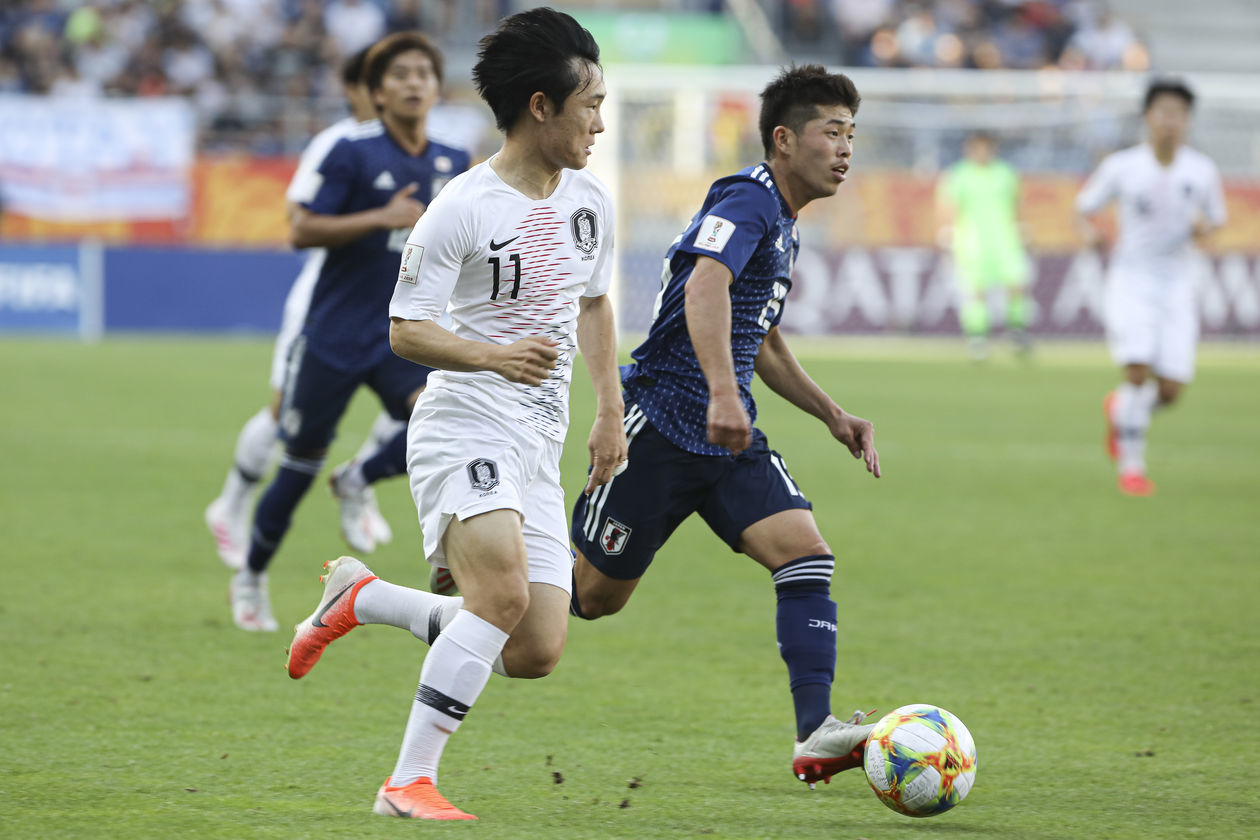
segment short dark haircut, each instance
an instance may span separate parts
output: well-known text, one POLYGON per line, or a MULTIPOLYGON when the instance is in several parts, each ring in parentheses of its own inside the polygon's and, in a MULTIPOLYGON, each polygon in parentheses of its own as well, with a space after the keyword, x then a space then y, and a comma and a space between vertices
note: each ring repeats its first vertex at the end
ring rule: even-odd
POLYGON ((363 81, 369 90, 375 92, 381 88, 383 78, 390 63, 400 54, 411 51, 420 51, 430 59, 439 84, 443 82, 443 59, 440 51, 433 41, 420 31, 405 31, 388 35, 370 47, 364 60, 363 81))
POLYGON ((817 116, 819 106, 845 106, 856 116, 861 100, 853 81, 844 74, 832 74, 819 64, 786 67, 763 91, 759 125, 764 151, 768 159, 774 156, 774 129, 781 124, 799 135, 806 123, 817 116))
POLYGON ((1177 78, 1160 78, 1152 80, 1148 86, 1144 97, 1143 108, 1143 113, 1148 112, 1157 96, 1168 94, 1176 96, 1182 99, 1188 108, 1193 108, 1195 100, 1195 95, 1184 80, 1177 78))
POLYGON ((526 110, 534 93, 541 92, 562 112, 567 96, 589 84, 593 77, 589 65, 599 66, 599 47, 592 35, 571 16, 547 7, 540 7, 516 14, 503 20, 496 31, 481 39, 472 77, 479 93, 494 113, 497 127, 507 133, 526 110))
POLYGON ((353 87, 361 83, 363 76, 365 61, 371 46, 367 46, 357 51, 343 61, 341 72, 341 79, 344 86, 353 87))

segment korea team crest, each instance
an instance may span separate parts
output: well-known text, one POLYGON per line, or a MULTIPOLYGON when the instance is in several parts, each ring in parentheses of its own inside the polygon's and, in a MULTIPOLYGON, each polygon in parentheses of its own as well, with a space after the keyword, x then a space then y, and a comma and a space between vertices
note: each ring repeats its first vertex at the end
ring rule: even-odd
POLYGON ((475 490, 487 491, 491 490, 497 486, 499 482, 497 466, 493 460, 478 458, 468 463, 467 469, 471 485, 475 490))
POLYGON ((571 229, 575 247, 585 255, 584 259, 592 258, 594 250, 598 247, 598 234, 597 219, 594 211, 588 208, 581 208, 571 216, 571 229))
POLYGON ((609 517, 605 522, 600 538, 601 547, 606 555, 618 555, 624 550, 632 529, 609 517))

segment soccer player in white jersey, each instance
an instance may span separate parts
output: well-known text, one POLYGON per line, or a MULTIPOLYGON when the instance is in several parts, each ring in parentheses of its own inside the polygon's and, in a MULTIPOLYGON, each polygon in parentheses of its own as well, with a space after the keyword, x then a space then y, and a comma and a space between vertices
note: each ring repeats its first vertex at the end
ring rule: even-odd
POLYGON ((379 814, 427 819, 472 819, 437 792, 437 768, 443 749, 493 672, 534 679, 552 671, 566 640, 572 562, 559 461, 568 422, 568 392, 574 354, 581 347, 599 404, 588 444, 592 467, 586 493, 607 482, 626 455, 612 307, 607 295, 612 261, 613 204, 605 187, 584 169, 597 134, 604 128, 599 109, 605 93, 597 43, 575 20, 545 7, 511 16, 482 41, 473 78, 507 137, 499 153, 449 183, 408 237, 390 307, 392 348, 402 357, 434 368, 409 424, 408 467, 429 563, 450 569, 463 598, 409 589, 381 581, 355 558, 326 563, 325 593, 315 612, 297 627, 289 656, 290 677, 305 676, 330 642, 362 623, 387 624, 408 630, 433 646, 426 656, 395 769, 378 792, 374 809, 379 814), (453 328, 444 330, 435 319, 448 309, 453 328))
MULTIPOLYGON (((235 570, 243 567, 248 544, 254 492, 280 448, 277 438, 279 412, 290 351, 305 322, 314 287, 327 254, 326 248, 307 248, 303 265, 285 300, 281 327, 274 345, 270 381, 272 400, 245 423, 237 438, 233 462, 222 489, 205 511, 205 522, 215 540, 217 552, 224 563, 235 570)), ((295 214, 309 181, 331 149, 356 126, 376 118, 376 111, 362 78, 366 47, 346 60, 342 68, 343 89, 351 114, 315 135, 304 150, 285 194, 290 218, 295 214)), ((351 547, 362 551, 390 541, 393 534, 378 508, 370 486, 359 495, 343 503, 342 531, 351 547)), ((397 434, 403 424, 381 411, 355 458, 365 460, 397 434)))
POLYGON ((1150 496, 1156 487, 1146 474, 1145 450, 1148 430, 1154 410, 1171 405, 1194 375, 1198 320, 1195 291, 1199 259, 1196 247, 1227 220, 1220 175, 1210 158, 1184 144, 1195 96, 1181 80, 1157 80, 1149 86, 1144 99, 1144 117, 1149 141, 1106 157, 1077 197, 1077 207, 1088 244, 1101 250, 1107 241, 1097 215, 1109 202, 1117 202, 1119 235, 1110 258, 1105 299, 1106 332, 1113 360, 1123 368, 1123 381, 1104 398, 1108 454, 1117 462, 1119 491, 1128 495, 1150 496))

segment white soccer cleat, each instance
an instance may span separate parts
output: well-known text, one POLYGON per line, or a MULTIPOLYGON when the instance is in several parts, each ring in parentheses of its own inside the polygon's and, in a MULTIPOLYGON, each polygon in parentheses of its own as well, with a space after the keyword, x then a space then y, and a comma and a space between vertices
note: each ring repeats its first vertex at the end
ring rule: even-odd
POLYGON ((278 624, 272 613, 267 587, 267 580, 264 574, 253 579, 241 574, 233 576, 230 584, 229 595, 235 625, 241 629, 251 631, 273 632, 278 630, 278 624))
POLYGON ((205 509, 204 520, 215 541, 217 552, 223 563, 233 570, 239 570, 244 567, 249 543, 249 518, 245 510, 235 511, 222 497, 218 497, 205 509))
POLYGON ((344 540, 354 551, 366 554, 376 550, 377 541, 372 532, 367 511, 366 490, 346 491, 343 486, 343 475, 350 467, 352 463, 345 463, 334 469, 329 479, 330 490, 339 503, 341 532, 344 540))
POLYGON ((392 529, 380 511, 374 489, 370 486, 364 491, 365 503, 365 512, 368 519, 368 529, 378 545, 389 544, 392 540, 392 529))
POLYGON ((828 783, 832 775, 862 765, 864 748, 875 724, 862 725, 868 714, 857 711, 846 721, 840 721, 830 714, 804 742, 795 742, 794 747, 793 774, 799 779, 810 784, 811 788, 820 780, 828 783))

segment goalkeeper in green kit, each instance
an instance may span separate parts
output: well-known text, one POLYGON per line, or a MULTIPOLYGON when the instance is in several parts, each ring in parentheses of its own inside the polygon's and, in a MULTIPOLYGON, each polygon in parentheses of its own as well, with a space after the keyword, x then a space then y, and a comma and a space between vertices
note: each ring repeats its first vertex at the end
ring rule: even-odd
POLYGON ((996 156, 996 141, 990 134, 975 132, 965 140, 965 158, 947 170, 937 187, 938 243, 944 248, 952 248, 960 306, 959 319, 974 359, 987 358, 990 327, 989 294, 998 289, 1005 291, 1006 326, 1018 352, 1025 354, 1031 349, 1026 331, 1029 315, 1029 262, 1020 237, 1018 215, 1020 180, 1014 168, 996 156))

